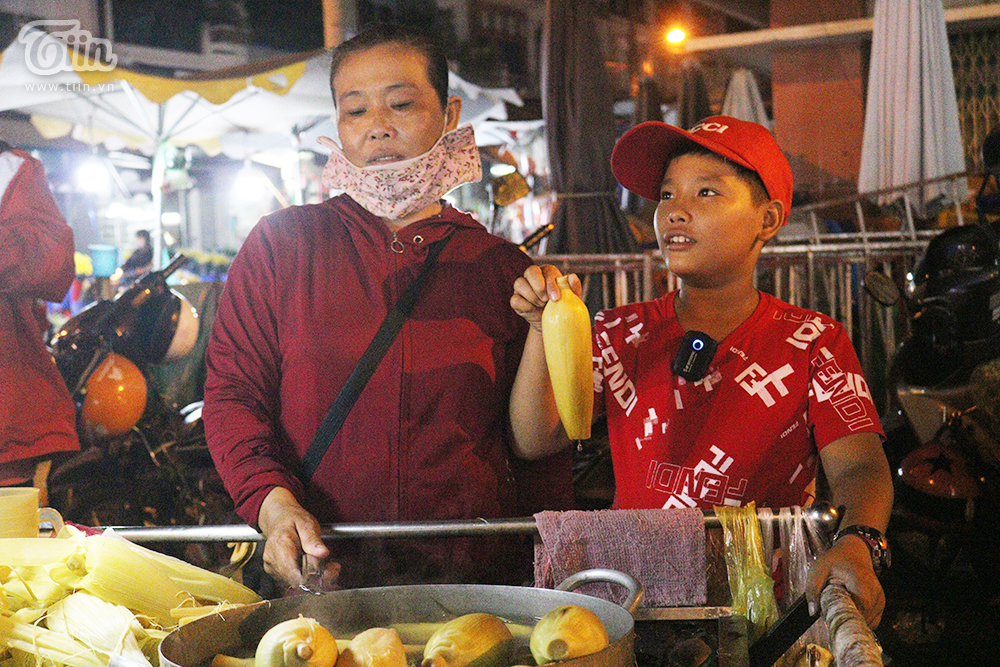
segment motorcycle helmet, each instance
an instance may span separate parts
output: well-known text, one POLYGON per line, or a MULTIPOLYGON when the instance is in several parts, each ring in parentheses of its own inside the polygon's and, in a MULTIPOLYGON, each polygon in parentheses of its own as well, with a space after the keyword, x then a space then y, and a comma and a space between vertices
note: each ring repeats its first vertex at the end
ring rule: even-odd
POLYGON ((92 440, 121 435, 132 429, 141 417, 145 409, 147 398, 147 383, 141 372, 135 364, 123 356, 115 353, 109 353, 85 382, 86 393, 80 415, 85 432, 92 440))
POLYGON ((912 337, 901 346, 898 360, 904 381, 912 385, 931 386, 965 380, 972 368, 995 355, 1000 343, 1000 243, 995 225, 977 224, 948 229, 932 239, 913 272, 907 288, 908 301, 912 316, 912 337))
POLYGON ((188 301, 180 294, 167 286, 164 280, 158 276, 151 274, 115 299, 115 308, 105 328, 104 338, 113 350, 140 364, 158 364, 182 358, 193 348, 198 336, 198 322, 197 313, 188 301))
POLYGON ((188 354, 193 348, 198 337, 199 325, 197 312, 186 298, 174 290, 169 289, 154 295, 140 305, 132 327, 129 331, 122 330, 113 346, 116 350, 139 363, 159 364, 178 360, 188 354))
POLYGON ((113 301, 98 301, 90 305, 68 320, 51 339, 50 344, 55 362, 70 391, 75 392, 95 355, 102 347, 101 340, 98 331, 98 325, 113 306, 113 301))
POLYGON ((199 335, 199 322, 197 312, 187 299, 161 281, 154 278, 131 288, 112 301, 96 302, 66 322, 51 342, 57 363, 68 385, 73 386, 89 362, 94 349, 103 345, 139 364, 157 364, 179 360, 193 349, 199 335))

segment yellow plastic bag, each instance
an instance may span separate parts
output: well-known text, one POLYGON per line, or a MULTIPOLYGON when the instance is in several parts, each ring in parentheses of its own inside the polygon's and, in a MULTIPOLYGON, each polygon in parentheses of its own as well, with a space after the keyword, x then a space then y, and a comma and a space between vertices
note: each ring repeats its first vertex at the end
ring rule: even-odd
POLYGON ((724 533, 725 557, 732 600, 732 613, 744 615, 750 623, 750 643, 756 642, 779 617, 770 571, 764 563, 763 550, 755 503, 751 502, 743 508, 727 507, 714 507, 715 511, 720 520, 724 533))

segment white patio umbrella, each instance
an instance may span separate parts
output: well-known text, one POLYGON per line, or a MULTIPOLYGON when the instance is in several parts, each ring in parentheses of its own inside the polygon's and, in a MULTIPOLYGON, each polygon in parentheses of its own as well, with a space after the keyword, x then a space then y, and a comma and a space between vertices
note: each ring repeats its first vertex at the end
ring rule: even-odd
MULTIPOLYGON (((90 143, 111 142, 154 155, 152 195, 157 213, 161 210, 162 180, 166 169, 164 157, 168 146, 197 145, 210 154, 222 152, 237 159, 249 157, 252 151, 278 148, 318 150, 315 135, 336 136, 329 80, 330 52, 323 51, 295 54, 182 79, 149 75, 121 68, 103 67, 74 53, 61 41, 43 31, 23 32, 0 56, 0 110, 17 110, 31 115, 33 123, 46 139, 68 134, 90 143)), ((505 103, 522 104, 513 89, 483 89, 453 75, 449 80, 449 93, 463 97, 462 122, 478 122, 486 118, 506 119, 505 103)), ((154 234, 154 262, 160 259, 160 234, 154 234)))
POLYGON ((858 192, 865 193, 892 188, 901 189, 878 197, 878 202, 884 205, 905 197, 920 215, 926 215, 932 202, 944 204, 965 198, 967 189, 965 179, 959 179, 954 186, 945 181, 908 189, 901 187, 931 179, 965 172, 966 168, 942 0, 876 0, 873 37, 858 192))
MULTIPOLYGON (((323 76, 322 54, 300 55, 186 79, 153 76, 120 68, 104 67, 77 54, 52 35, 27 27, 5 50, 0 61, 0 110, 14 109, 30 114, 37 129, 47 138, 72 134, 74 138, 94 143, 107 140, 154 155, 152 195, 158 219, 162 206, 162 188, 166 167, 164 158, 168 145, 197 144, 211 154, 220 152, 219 138, 229 132, 291 127, 299 118, 330 114, 329 92, 324 100, 306 84, 323 76)), ((154 264, 160 261, 161 234, 154 234, 154 264)))
POLYGON ((745 68, 738 68, 731 76, 726 91, 722 108, 722 114, 742 120, 758 123, 770 129, 773 124, 768 117, 758 84, 753 72, 745 68))

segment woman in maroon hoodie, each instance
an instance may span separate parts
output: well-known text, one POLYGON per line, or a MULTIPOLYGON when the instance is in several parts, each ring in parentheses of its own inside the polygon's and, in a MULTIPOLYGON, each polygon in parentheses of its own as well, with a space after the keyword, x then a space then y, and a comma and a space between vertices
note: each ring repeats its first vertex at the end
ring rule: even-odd
POLYGON ((74 408, 67 388, 44 345, 43 330, 35 309, 37 300, 62 301, 74 277, 73 234, 57 207, 48 187, 43 166, 27 153, 0 142, 0 485, 22 484, 34 478, 36 464, 53 453, 79 450, 79 443, 75 428, 74 408))
POLYGON ((292 587, 301 583, 302 554, 324 563, 327 583, 337 576, 344 587, 415 581, 471 581, 516 583, 531 576, 528 542, 518 538, 322 543, 317 530, 321 523, 435 520, 514 516, 543 508, 562 509, 571 503, 570 454, 531 464, 513 459, 507 405, 528 327, 508 307, 513 282, 532 262, 517 247, 488 233, 476 220, 441 200, 450 189, 482 178, 472 126, 458 127, 461 99, 447 96, 448 65, 441 51, 428 38, 404 29, 376 28, 342 44, 334 54, 331 77, 340 143, 325 142, 333 151, 323 177, 328 188, 345 192, 321 204, 290 207, 262 219, 248 237, 231 267, 208 349, 204 417, 210 450, 241 516, 266 534, 265 569, 292 587), (300 474, 303 457, 320 424, 386 315, 424 267, 431 245, 448 240, 420 290, 413 309, 310 478, 300 474))

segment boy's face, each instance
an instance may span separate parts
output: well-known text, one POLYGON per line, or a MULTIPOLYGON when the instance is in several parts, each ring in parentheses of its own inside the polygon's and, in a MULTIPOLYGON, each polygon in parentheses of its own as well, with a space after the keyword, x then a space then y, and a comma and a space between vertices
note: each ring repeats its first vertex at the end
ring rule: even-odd
POLYGON ((336 98, 338 131, 344 153, 357 167, 389 163, 418 156, 428 151, 444 133, 456 128, 461 106, 460 98, 452 97, 444 110, 428 76, 426 56, 412 47, 394 43, 387 43, 347 56, 333 77, 333 88, 336 98))
POLYGON ((757 258, 763 244, 777 233, 781 223, 781 203, 774 201, 755 203, 751 186, 738 175, 735 168, 720 158, 702 154, 683 154, 673 159, 668 165, 661 188, 661 198, 653 218, 659 246, 670 270, 689 285, 699 287, 719 287, 741 280, 751 279, 757 258))

